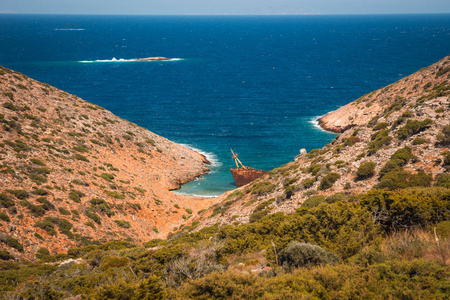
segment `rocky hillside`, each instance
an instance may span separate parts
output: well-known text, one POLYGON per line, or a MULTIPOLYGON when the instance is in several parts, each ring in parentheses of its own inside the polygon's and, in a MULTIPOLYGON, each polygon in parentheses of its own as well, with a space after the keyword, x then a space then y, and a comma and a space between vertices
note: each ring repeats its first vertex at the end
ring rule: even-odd
POLYGON ((0 67, 0 249, 5 249, 17 258, 33 259, 37 251, 54 253, 65 252, 71 247, 117 239, 129 239, 140 244, 156 237, 162 237, 183 223, 200 209, 210 206, 213 200, 176 195, 170 191, 208 171, 206 158, 201 155, 114 115, 105 109, 43 83, 37 82, 22 74, 0 67))
POLYGON ((313 150, 305 156, 272 171, 248 185, 222 196, 220 203, 213 206, 191 224, 200 228, 218 223, 231 224, 253 222, 268 214, 279 212, 292 212, 301 207, 311 207, 323 202, 332 203, 341 200, 351 201, 354 195, 376 188, 394 190, 411 186, 443 186, 450 187, 450 100, 450 56, 440 61, 384 88, 375 91, 323 117, 319 120, 324 129, 342 133, 334 141, 320 149, 313 150))

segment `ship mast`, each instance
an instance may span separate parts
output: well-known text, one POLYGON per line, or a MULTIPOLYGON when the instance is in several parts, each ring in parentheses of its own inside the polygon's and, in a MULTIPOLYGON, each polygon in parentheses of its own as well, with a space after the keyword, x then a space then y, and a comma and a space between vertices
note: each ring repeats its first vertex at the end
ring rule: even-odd
POLYGON ((238 169, 241 168, 246 168, 240 160, 239 161, 238 154, 236 153, 234 153, 232 149, 230 149, 232 154, 232 158, 235 160, 236 166, 238 169), (240 167, 239 168, 239 163, 242 166, 240 167))

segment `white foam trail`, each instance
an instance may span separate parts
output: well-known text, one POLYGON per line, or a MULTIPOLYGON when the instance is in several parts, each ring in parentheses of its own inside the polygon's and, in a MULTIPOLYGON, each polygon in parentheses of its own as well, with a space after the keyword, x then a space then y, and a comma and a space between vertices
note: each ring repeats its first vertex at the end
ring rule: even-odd
POLYGON ((112 63, 121 62, 129 62, 136 61, 136 59, 122 59, 124 58, 116 59, 114 56, 112 59, 108 60, 89 60, 79 61, 82 63, 92 63, 99 62, 103 63, 114 62, 112 63))
POLYGON ((53 30, 60 31, 83 31, 86 29, 80 28, 57 28, 53 30))
POLYGON ((206 195, 198 194, 186 193, 175 191, 171 191, 174 192, 174 193, 179 195, 190 196, 206 198, 214 198, 219 196, 224 193, 218 193, 215 195, 206 195))
POLYGON ((205 156, 208 161, 211 162, 212 166, 217 167, 221 166, 222 164, 219 160, 217 156, 213 153, 209 152, 206 152, 200 149, 194 147, 188 144, 179 144, 181 145, 192 150, 201 154, 205 156))
MULTIPOLYGON (((121 58, 117 59, 114 57, 112 59, 108 60, 83 60, 78 62, 83 63, 113 63, 132 62, 136 62, 139 60, 137 59, 125 59, 121 58)), ((146 61, 141 61, 144 62, 155 62, 180 61, 184 59, 182 58, 172 58, 170 59, 164 60, 146 61)))
POLYGON ((325 130, 319 125, 319 124, 318 120, 323 116, 325 115, 320 115, 322 116, 316 116, 309 120, 308 122, 314 126, 316 128, 320 130, 326 132, 330 132, 325 130))

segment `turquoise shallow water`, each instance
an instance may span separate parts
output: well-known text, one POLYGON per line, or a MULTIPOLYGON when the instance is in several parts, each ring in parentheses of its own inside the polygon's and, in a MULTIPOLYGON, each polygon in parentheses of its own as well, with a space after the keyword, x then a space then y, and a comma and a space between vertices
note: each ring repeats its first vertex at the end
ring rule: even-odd
POLYGON ((0 15, 0 64, 67 91, 106 108, 116 114, 174 141, 198 149, 206 154, 214 164, 211 173, 203 178, 185 185, 179 192, 183 193, 213 196, 235 187, 229 169, 234 163, 230 156, 230 148, 236 150, 245 164, 258 168, 268 170, 291 161, 301 148, 311 149, 322 147, 336 136, 314 127, 313 120, 371 91, 389 84, 450 54, 450 15, 441 15, 331 16, 240 17, 95 16, 0 15), (137 62, 133 59, 150 56, 163 56, 179 59, 163 62, 137 62))

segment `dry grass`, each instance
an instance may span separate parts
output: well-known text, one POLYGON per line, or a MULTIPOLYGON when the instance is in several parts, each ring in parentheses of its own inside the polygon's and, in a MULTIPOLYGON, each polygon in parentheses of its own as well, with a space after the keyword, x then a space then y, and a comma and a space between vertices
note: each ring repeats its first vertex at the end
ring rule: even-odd
POLYGON ((434 228, 432 229, 416 229, 400 232, 396 232, 387 237, 383 242, 381 249, 388 257, 392 257, 400 259, 405 259, 410 260, 416 258, 421 258, 438 261, 443 265, 450 266, 450 237, 441 237, 437 235, 434 228))

